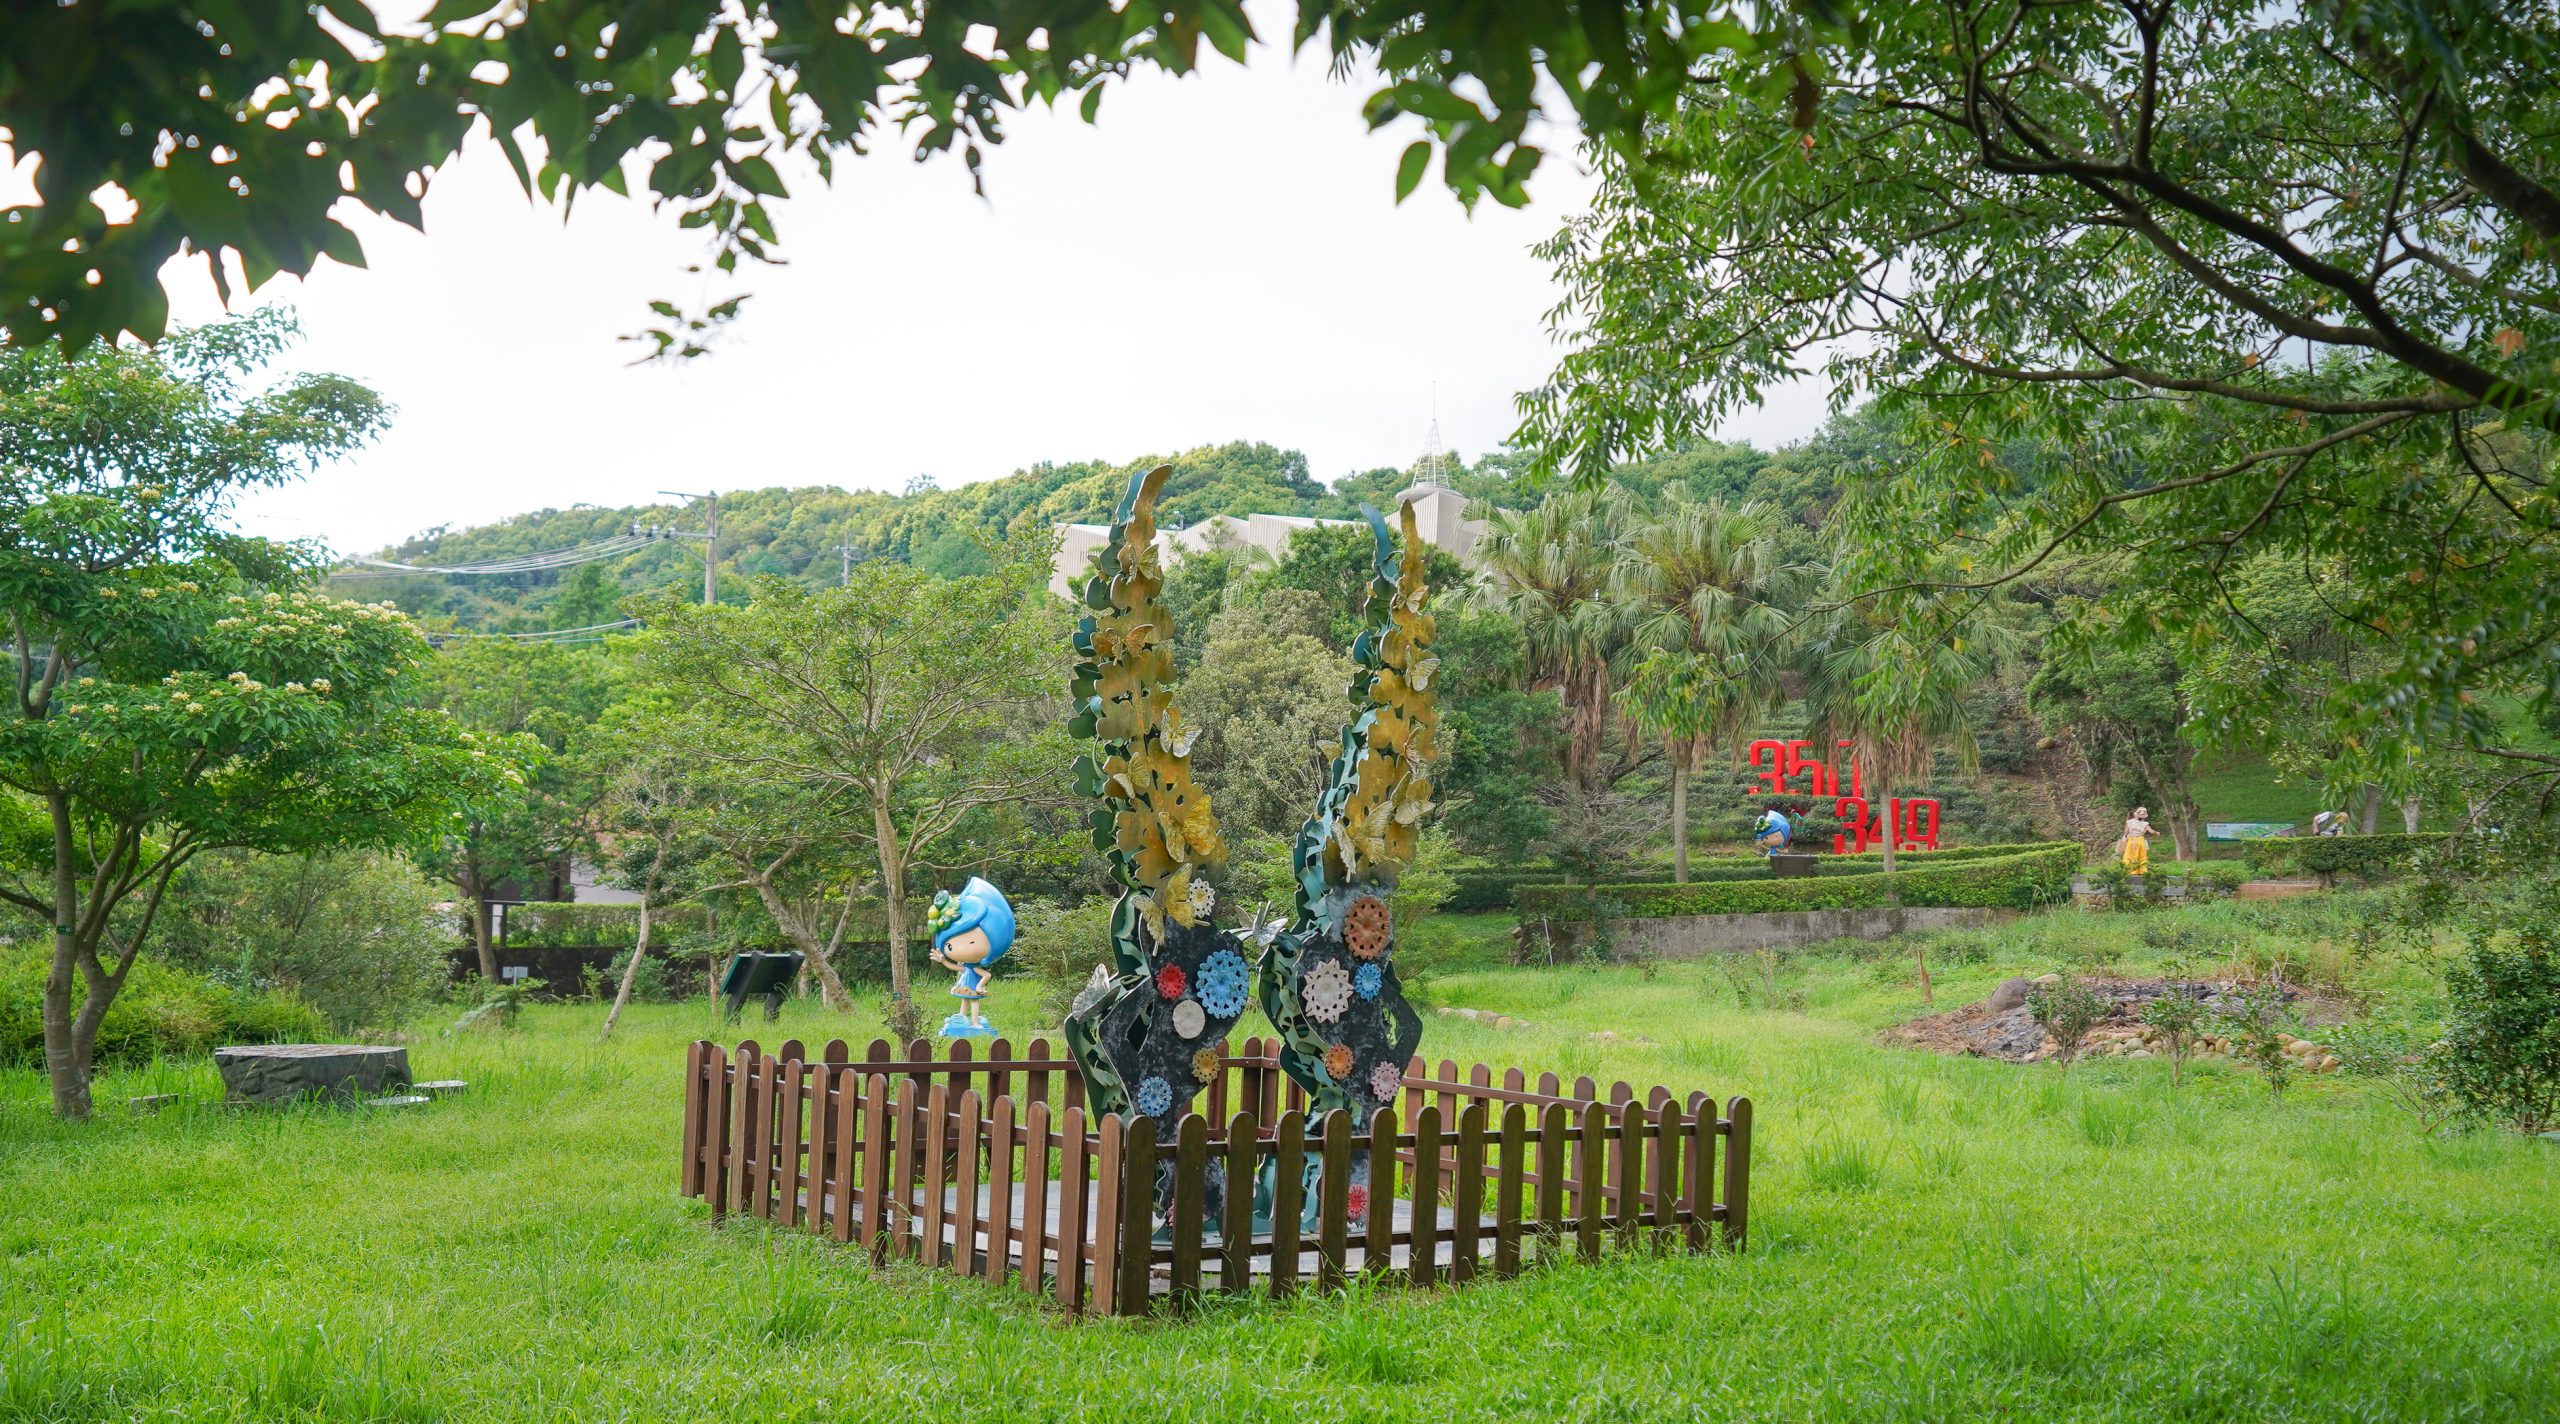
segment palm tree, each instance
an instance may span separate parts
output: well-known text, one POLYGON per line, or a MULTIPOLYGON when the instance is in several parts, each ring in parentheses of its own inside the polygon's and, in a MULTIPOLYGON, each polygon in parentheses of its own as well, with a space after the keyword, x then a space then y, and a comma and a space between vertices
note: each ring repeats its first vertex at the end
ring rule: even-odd
MULTIPOLYGON (((1992 667, 1986 642, 1993 631, 1958 622, 1943 601, 1916 599, 1846 601, 1816 632, 1801 659, 1810 735, 1820 744, 1849 743, 1870 803, 1888 806, 1897 789, 1912 785, 1927 775, 1941 746, 1956 751, 1968 771, 1978 765, 1977 749, 1963 700, 1992 667)), ((1895 870, 1894 827, 1889 827, 1882 848, 1884 870, 1895 870)))
POLYGON ((1479 607, 1506 615, 1522 628, 1532 684, 1560 690, 1566 711, 1565 773, 1576 784, 1589 784, 1607 731, 1612 671, 1624 622, 1608 600, 1617 542, 1628 520, 1630 497, 1617 485, 1559 488, 1531 509, 1490 509, 1476 552, 1482 573, 1470 596, 1479 607))
POLYGON ((1611 596, 1622 620, 1623 660, 1630 666, 1620 701, 1633 722, 1661 737, 1670 762, 1675 881, 1688 880, 1688 795, 1691 776, 1718 742, 1730 744, 1742 727, 1783 701, 1779 647, 1788 629, 1782 608, 1806 583, 1807 569, 1784 561, 1777 540, 1784 516, 1772 505, 1755 501, 1737 505, 1677 498, 1654 520, 1626 535, 1612 575, 1611 596))

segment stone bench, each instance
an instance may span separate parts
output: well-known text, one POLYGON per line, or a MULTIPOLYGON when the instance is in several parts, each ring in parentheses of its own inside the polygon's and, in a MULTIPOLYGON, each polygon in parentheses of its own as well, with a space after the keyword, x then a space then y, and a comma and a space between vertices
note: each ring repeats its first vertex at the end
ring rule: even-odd
POLYGON ((411 1076, 405 1048, 338 1044, 288 1044, 223 1047, 214 1050, 215 1063, 224 1083, 227 1103, 282 1103, 313 1095, 344 1102, 377 1097, 410 1086, 411 1076))

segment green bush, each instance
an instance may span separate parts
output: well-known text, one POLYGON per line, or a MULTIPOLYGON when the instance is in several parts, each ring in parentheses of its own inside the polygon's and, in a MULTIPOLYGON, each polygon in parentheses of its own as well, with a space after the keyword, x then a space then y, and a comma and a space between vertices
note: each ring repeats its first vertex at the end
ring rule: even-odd
POLYGON ((283 992, 319 1010, 337 1032, 396 1028, 414 1019, 443 990, 456 937, 451 917, 437 908, 451 893, 396 855, 369 851, 332 855, 285 856, 241 851, 202 856, 182 872, 158 918, 146 955, 241 990, 283 992))
POLYGON ((2346 874, 2370 881, 2409 870, 2414 856, 2420 851, 2446 842, 2441 834, 2380 834, 2365 836, 2310 836, 2269 838, 2244 842, 2243 850, 2249 865, 2261 873, 2299 872, 2327 876, 2346 874))
MULTIPOLYGON (((146 957, 138 962, 101 1024, 95 1051, 98 1063, 143 1063, 155 1057, 189 1057, 226 1044, 307 1041, 328 1037, 327 1020, 312 1006, 283 993, 239 989, 146 957)), ((0 948, 0 1062, 35 1065, 43 1060, 41 1005, 48 955, 40 945, 0 948)))
MULTIPOLYGON (((1753 880, 1608 886, 1605 893, 1616 914, 1636 918, 1700 914, 1728 914, 1890 906, 2027 908, 2064 899, 2083 852, 2076 843, 2060 842, 2005 854, 1969 856, 1947 852, 1914 854, 1912 869, 1780 879, 1763 872, 1753 880)), ((1516 890, 1515 903, 1522 919, 1579 917, 1586 913, 1587 894, 1573 886, 1527 885, 1516 890)))

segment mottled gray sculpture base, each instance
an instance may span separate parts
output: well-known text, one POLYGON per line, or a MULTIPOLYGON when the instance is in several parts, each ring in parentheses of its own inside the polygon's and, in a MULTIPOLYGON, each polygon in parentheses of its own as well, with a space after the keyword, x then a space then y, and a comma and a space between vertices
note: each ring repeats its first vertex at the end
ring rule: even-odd
POLYGON ((226 1101, 242 1103, 280 1103, 311 1095, 343 1100, 376 1097, 410 1084, 411 1076, 405 1048, 356 1045, 289 1044, 217 1048, 214 1057, 226 1089, 226 1101))

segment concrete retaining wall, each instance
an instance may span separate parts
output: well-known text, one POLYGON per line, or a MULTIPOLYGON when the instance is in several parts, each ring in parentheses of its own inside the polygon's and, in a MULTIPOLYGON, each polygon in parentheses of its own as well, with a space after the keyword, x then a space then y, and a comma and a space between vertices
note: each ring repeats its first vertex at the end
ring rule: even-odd
MULTIPOLYGON (((1880 939, 1899 934, 1977 927, 2014 919, 2021 913, 2011 909, 1932 907, 1834 909, 1748 914, 1673 916, 1612 920, 1613 954, 1622 958, 1693 959, 1720 953, 1791 947, 1841 938, 1880 939)), ((1516 958, 1521 962, 1547 962, 1551 938, 1554 960, 1575 958, 1589 925, 1576 919, 1525 923, 1516 934, 1516 958)))

